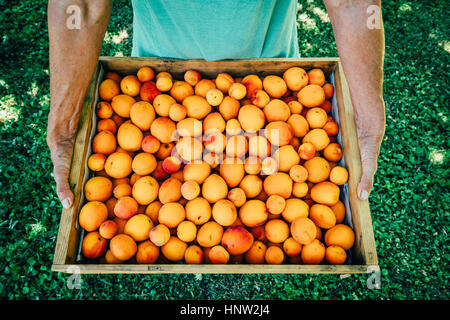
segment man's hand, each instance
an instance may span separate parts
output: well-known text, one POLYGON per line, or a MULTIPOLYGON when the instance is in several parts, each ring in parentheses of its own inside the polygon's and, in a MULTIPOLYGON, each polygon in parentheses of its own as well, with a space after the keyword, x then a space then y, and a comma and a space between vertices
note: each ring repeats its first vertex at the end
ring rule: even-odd
POLYGON ((69 208, 73 202, 73 194, 70 188, 68 180, 73 151, 73 146, 83 103, 87 90, 97 63, 112 8, 112 0, 50 0, 48 4, 48 22, 50 53, 50 91, 51 99, 50 112, 48 117, 47 140, 51 153, 58 196, 64 208, 69 208), (79 25, 74 28, 68 28, 68 20, 72 16, 66 12, 69 6, 78 8, 78 13, 79 25))
POLYGON ((360 182, 357 188, 358 195, 361 200, 367 200, 373 185, 373 181, 377 166, 377 160, 385 128, 385 115, 383 95, 384 34, 381 14, 373 16, 369 7, 378 7, 381 13, 381 0, 346 1, 340 0, 324 0, 333 28, 337 47, 348 84, 354 110, 362 164, 362 174, 360 182), (379 28, 369 28, 368 19, 379 19, 379 28))

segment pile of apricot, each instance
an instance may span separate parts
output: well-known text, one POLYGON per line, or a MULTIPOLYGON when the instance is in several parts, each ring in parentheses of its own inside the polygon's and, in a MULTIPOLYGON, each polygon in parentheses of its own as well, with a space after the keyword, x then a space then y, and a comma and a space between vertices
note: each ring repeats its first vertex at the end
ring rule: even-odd
POLYGON ((181 262, 191 264, 209 263, 218 264, 234 263, 263 264, 299 263, 308 264, 342 264, 348 261, 347 253, 354 243, 354 232, 345 221, 345 206, 340 200, 340 187, 348 181, 348 171, 338 164, 343 155, 341 147, 335 140, 340 128, 330 114, 334 89, 321 69, 305 70, 299 67, 288 68, 281 76, 273 75, 261 76, 253 74, 240 78, 222 72, 212 79, 204 78, 195 70, 186 71, 182 80, 177 80, 168 72, 157 72, 149 67, 142 67, 133 75, 121 75, 113 71, 107 72, 98 89, 100 102, 95 106, 96 131, 87 164, 92 174, 84 186, 84 203, 79 214, 79 224, 86 232, 82 242, 82 253, 85 258, 102 263, 134 263, 147 264, 181 262))

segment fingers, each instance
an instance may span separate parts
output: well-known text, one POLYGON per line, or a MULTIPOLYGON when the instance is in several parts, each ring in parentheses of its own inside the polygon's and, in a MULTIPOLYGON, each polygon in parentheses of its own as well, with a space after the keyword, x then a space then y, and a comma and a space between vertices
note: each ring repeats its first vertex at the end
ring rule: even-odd
POLYGON ((56 184, 56 188, 58 197, 62 204, 64 208, 69 208, 72 206, 74 197, 69 185, 68 181, 69 175, 69 166, 62 164, 56 164, 54 167, 54 177, 56 184))
POLYGON ((360 182, 357 188, 357 192, 358 196, 361 200, 367 200, 372 189, 373 185, 374 176, 377 168, 377 161, 376 157, 370 157, 372 158, 367 158, 362 161, 362 174, 360 182))

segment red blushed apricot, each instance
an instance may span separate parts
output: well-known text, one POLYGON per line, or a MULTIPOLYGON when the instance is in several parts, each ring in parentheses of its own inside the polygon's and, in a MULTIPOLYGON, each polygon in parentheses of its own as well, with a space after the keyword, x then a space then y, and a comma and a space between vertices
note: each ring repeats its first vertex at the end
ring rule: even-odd
POLYGON ((258 90, 262 90, 263 86, 261 79, 256 75, 248 75, 243 78, 241 83, 246 87, 247 95, 246 94, 247 99, 252 97, 254 92, 258 90))
POLYGON ((106 252, 108 243, 107 240, 102 237, 101 236, 97 231, 93 231, 93 232, 88 233, 84 238, 82 242, 82 252, 83 256, 89 259, 93 259, 98 258, 104 254, 106 252))
POLYGON ((194 86, 201 80, 201 76, 199 72, 195 70, 187 70, 184 75, 184 79, 189 85, 194 86))
POLYGON ((141 143, 141 147, 144 152, 151 153, 155 153, 159 150, 160 146, 160 142, 156 137, 149 135, 148 135, 144 137, 141 143))
POLYGON ((241 226, 232 226, 227 228, 223 234, 222 241, 221 240, 222 245, 229 253, 233 255, 237 255, 242 254, 249 250, 252 245, 254 239, 252 234, 245 228, 241 226))
POLYGON ((309 143, 302 143, 299 148, 298 151, 300 158, 304 160, 308 160, 313 158, 316 154, 316 150, 313 144, 309 143))
POLYGON ((156 83, 152 81, 147 81, 142 84, 140 90, 140 96, 141 100, 153 103, 155 97, 162 93, 158 90, 156 86, 156 83))
POLYGON ((268 94, 265 91, 261 90, 255 90, 252 95, 250 99, 252 104, 258 106, 259 108, 263 108, 270 102, 270 98, 268 94))
POLYGON ((105 101, 102 101, 98 103, 96 107, 96 115, 101 119, 106 119, 111 118, 112 114, 113 116, 114 111, 110 103, 105 101))

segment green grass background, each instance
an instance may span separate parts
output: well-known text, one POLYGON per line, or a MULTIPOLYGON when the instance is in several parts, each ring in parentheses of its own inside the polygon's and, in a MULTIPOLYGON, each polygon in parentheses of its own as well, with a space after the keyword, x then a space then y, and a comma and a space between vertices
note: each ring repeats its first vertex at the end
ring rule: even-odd
MULTIPOLYGON (((0 271, 0 298, 5 299, 291 299, 449 299, 449 161, 449 62, 450 53, 449 30, 449 7, 445 1, 422 0, 418 1, 382 1, 386 37, 385 92, 387 126, 373 192, 370 199, 374 230, 381 270, 381 286, 380 290, 368 289, 366 282, 370 275, 364 274, 342 278, 338 275, 81 275, 81 289, 68 289, 66 282, 70 275, 52 272, 51 267, 59 224, 61 207, 56 196, 49 153, 45 140, 49 99, 48 45, 46 7, 47 1, 0 1, 0 271)), ((300 53, 305 57, 337 56, 331 25, 322 2, 301 0, 298 21, 300 53)), ((129 0, 116 1, 102 51, 102 55, 130 55, 132 34, 132 8, 129 0)))

